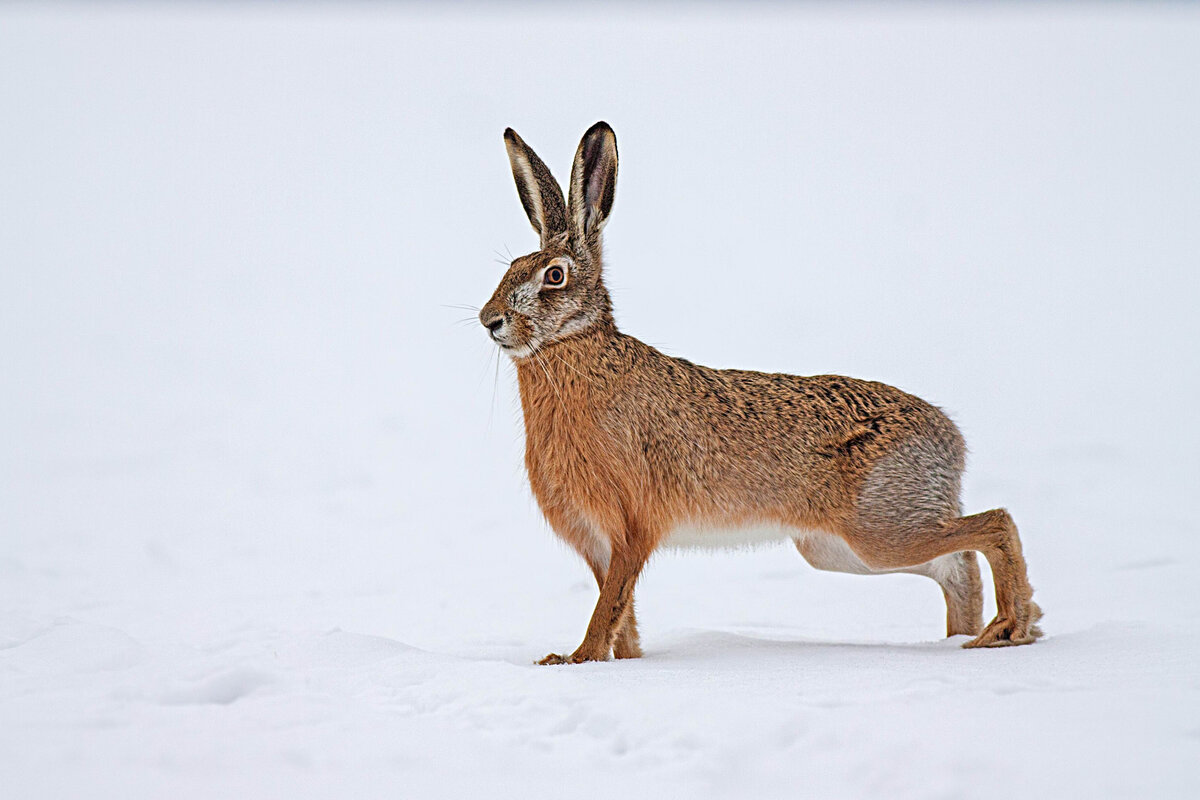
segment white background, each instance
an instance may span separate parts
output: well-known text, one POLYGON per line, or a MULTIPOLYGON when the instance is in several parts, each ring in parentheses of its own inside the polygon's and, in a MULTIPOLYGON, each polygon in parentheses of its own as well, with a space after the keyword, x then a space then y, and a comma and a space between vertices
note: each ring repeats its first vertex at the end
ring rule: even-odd
POLYGON ((0 6, 0 784, 6 797, 523 797, 543 794, 681 797, 1189 797, 1200 793, 1200 612, 1197 607, 1200 347, 1200 9, 1193 5, 825 6, 508 7, 148 5, 0 6), (945 639, 938 586, 917 576, 855 577, 812 571, 792 548, 655 558, 638 587, 644 660, 539 669, 532 660, 579 643, 596 593, 588 570, 542 523, 525 483, 514 375, 472 318, 504 272, 495 260, 536 246, 513 187, 500 132, 513 125, 563 179, 580 134, 599 118, 614 125, 622 154, 618 192, 607 234, 608 278, 623 330, 702 364, 883 379, 947 408, 973 448, 964 494, 968 512, 1006 505, 1019 522, 1048 637, 1032 647, 967 652, 945 639))

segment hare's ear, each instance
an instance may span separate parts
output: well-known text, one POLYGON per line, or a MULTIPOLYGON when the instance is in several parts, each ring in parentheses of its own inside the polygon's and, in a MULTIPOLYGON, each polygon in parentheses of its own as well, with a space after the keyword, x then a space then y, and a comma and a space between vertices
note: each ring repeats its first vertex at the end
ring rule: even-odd
POLYGON ((606 122, 601 121, 593 125, 584 135, 579 145, 573 165, 569 190, 569 213, 574 235, 582 241, 591 241, 598 237, 610 213, 614 200, 618 161, 615 133, 606 122))
POLYGON ((505 144, 522 205, 533 227, 540 237, 540 245, 544 249, 552 238, 567 231, 567 222, 562 190, 544 163, 513 129, 509 128, 504 131, 505 144))

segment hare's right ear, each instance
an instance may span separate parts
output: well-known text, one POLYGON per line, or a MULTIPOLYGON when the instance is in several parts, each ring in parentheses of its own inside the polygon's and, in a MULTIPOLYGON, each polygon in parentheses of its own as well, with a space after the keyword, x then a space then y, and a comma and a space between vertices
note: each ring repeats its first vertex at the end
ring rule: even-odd
POLYGON ((566 209, 562 190, 544 163, 513 129, 509 128, 504 131, 505 144, 521 202, 530 222, 540 238, 540 246, 544 249, 551 239, 567 231, 566 209))
POLYGON ((598 246, 600 233, 612 209, 616 184, 618 159, 615 133, 606 122, 600 121, 593 125, 584 135, 578 147, 572 170, 569 191, 568 211, 573 229, 572 234, 582 243, 598 246))

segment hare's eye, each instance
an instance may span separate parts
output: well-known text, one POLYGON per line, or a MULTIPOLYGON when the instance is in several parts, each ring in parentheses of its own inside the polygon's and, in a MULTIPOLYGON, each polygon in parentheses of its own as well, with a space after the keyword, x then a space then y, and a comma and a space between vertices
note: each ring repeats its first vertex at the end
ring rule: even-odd
POLYGON ((543 281, 545 286, 554 287, 559 287, 565 284, 566 277, 566 273, 560 266, 553 266, 545 271, 543 281))

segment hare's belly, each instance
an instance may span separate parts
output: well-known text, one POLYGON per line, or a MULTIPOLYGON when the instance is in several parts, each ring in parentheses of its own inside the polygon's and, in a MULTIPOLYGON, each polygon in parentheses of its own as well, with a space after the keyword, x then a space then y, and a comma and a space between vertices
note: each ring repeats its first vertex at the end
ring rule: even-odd
POLYGON ((683 550, 696 549, 732 549, 749 548, 796 540, 804 537, 806 532, 797 528, 775 524, 765 523, 733 527, 713 526, 700 526, 687 524, 676 527, 662 540, 660 547, 683 550))
POLYGON ((779 525, 762 524, 733 527, 705 527, 688 525, 677 527, 660 543, 662 547, 681 550, 702 549, 731 549, 750 548, 787 541, 795 544, 808 562, 818 569, 859 574, 876 573, 855 554, 841 537, 822 531, 779 525))

